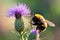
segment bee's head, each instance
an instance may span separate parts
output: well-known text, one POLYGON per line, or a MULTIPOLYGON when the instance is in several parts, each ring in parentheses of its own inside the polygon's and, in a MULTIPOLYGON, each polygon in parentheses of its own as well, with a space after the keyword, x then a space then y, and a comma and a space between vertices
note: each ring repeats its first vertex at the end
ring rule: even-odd
POLYGON ((35 14, 35 15, 38 19, 43 17, 41 16, 43 15, 38 14, 35 14))

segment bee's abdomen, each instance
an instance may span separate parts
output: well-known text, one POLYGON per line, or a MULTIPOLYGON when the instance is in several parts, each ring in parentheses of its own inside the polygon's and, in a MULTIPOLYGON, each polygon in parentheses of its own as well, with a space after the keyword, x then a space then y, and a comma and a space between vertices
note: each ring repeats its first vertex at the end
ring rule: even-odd
POLYGON ((42 32, 45 28, 45 27, 41 25, 37 25, 36 29, 38 30, 42 30, 42 32))
POLYGON ((40 30, 38 31, 43 32, 45 31, 47 27, 47 23, 41 22, 39 22, 41 23, 37 25, 36 30, 40 30))

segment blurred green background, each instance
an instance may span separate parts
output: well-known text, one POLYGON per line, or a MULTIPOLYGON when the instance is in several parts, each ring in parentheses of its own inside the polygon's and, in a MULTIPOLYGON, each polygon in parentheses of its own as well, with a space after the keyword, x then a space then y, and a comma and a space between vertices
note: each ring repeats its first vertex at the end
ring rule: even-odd
POLYGON ((7 14, 7 10, 12 7, 16 5, 18 3, 25 3, 30 6, 30 7, 32 11, 32 12, 36 13, 40 13, 42 15, 47 19, 50 20, 56 24, 56 27, 55 28, 51 27, 48 25, 48 27, 46 31, 40 34, 42 35, 40 36, 45 35, 41 40, 60 40, 60 0, 0 0, 0 40, 20 40, 16 37, 17 35, 17 33, 13 33, 11 32, 14 28, 14 19, 16 18, 12 17, 10 18, 6 16, 7 14))

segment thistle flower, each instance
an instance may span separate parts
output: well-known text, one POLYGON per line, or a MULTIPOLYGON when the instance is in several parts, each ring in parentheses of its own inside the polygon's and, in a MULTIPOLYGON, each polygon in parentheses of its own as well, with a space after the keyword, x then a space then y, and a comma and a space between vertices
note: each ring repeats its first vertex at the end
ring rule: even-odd
POLYGON ((36 35, 38 32, 36 29, 33 29, 32 32, 33 33, 36 35))
POLYGON ((16 13, 21 15, 22 16, 30 16, 31 11, 29 7, 28 6, 28 5, 21 3, 12 8, 8 10, 8 15, 9 17, 15 15, 16 13))
POLYGON ((22 31, 24 31, 24 26, 25 28, 24 23, 24 22, 21 16, 26 16, 26 17, 30 16, 31 11, 30 8, 25 4, 21 3, 12 8, 8 10, 8 15, 9 17, 14 16, 15 16, 16 20, 15 18, 15 24, 14 22, 15 26, 14 24, 15 28, 15 29, 20 35, 20 40, 24 39, 22 38, 23 36, 22 31))
POLYGON ((38 32, 36 29, 32 29, 28 37, 28 40, 35 40, 38 32))

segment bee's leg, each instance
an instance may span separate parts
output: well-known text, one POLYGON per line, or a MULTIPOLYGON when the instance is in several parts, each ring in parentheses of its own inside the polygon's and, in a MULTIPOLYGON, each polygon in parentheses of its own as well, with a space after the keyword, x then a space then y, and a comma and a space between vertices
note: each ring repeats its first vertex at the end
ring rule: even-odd
POLYGON ((40 31, 39 29, 36 37, 36 40, 40 40, 40 31))
POLYGON ((39 30, 39 32, 40 34, 42 30, 39 30))

